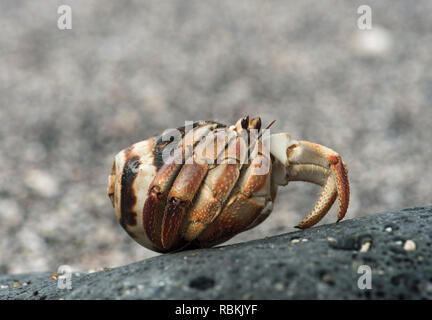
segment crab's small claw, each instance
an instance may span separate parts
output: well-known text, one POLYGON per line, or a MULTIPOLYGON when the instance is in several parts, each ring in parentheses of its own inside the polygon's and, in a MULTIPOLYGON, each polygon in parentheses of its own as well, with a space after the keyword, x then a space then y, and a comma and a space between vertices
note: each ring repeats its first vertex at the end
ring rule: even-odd
POLYGON ((327 147, 307 141, 296 141, 287 133, 275 134, 271 136, 271 153, 275 159, 273 176, 275 182, 279 185, 285 185, 290 181, 305 181, 314 183, 322 186, 322 191, 320 196, 312 210, 297 227, 303 229, 312 226, 322 219, 329 210, 337 197, 339 200, 338 221, 344 218, 348 207, 349 199, 349 192, 348 171, 347 167, 343 162, 339 154, 327 147))

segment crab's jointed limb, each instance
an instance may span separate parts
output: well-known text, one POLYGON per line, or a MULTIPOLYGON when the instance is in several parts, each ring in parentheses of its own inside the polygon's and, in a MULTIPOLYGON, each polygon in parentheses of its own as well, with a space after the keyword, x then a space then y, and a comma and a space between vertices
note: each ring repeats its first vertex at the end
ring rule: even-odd
POLYGON ((348 169, 338 153, 324 146, 306 141, 296 141, 288 133, 271 134, 271 153, 275 159, 273 169, 274 181, 279 185, 285 185, 290 181, 302 181, 311 182, 322 186, 322 191, 320 196, 312 210, 297 227, 301 229, 307 228, 315 224, 323 218, 330 209, 336 199, 339 199, 338 221, 343 219, 348 208, 349 194, 348 169))

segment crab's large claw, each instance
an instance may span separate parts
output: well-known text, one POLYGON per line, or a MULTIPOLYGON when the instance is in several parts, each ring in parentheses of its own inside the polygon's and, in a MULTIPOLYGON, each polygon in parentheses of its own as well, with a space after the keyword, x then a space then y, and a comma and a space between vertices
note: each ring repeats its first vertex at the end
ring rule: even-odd
POLYGON ((349 201, 349 192, 348 171, 347 167, 343 162, 339 154, 327 147, 306 141, 296 141, 288 133, 271 134, 271 153, 275 159, 273 167, 273 181, 279 185, 285 185, 290 181, 305 181, 314 183, 322 186, 322 191, 320 196, 311 212, 297 227, 302 229, 307 228, 315 224, 322 219, 329 210, 336 199, 339 199, 338 221, 343 219, 347 210, 349 201))

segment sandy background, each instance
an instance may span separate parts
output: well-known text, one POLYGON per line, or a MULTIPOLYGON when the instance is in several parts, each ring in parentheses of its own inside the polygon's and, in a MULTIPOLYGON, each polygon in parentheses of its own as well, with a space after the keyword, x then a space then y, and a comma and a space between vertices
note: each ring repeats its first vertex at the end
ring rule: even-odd
MULTIPOLYGON (((19 1, 0 1, 0 273, 17 273, 35 271, 56 271, 59 265, 68 264, 77 271, 122 265, 155 255, 129 238, 117 222, 106 192, 106 183, 114 154, 133 143, 162 132, 165 128, 181 126, 185 120, 214 120, 229 124, 245 114, 262 115, 265 124, 276 118, 273 131, 287 131, 297 138, 324 144, 340 152, 350 169, 352 196, 347 218, 371 214, 386 210, 432 203, 432 1, 272 1, 19 1), (373 30, 361 32, 357 26, 357 7, 365 3, 372 7, 373 30), (71 5, 73 18, 72 30, 60 31, 57 27, 57 7, 62 4, 71 5)), ((287 232, 310 210, 320 189, 304 183, 293 183, 280 190, 273 214, 260 226, 229 241, 244 241, 287 232)), ((331 223, 337 219, 334 208, 322 223, 331 223)))

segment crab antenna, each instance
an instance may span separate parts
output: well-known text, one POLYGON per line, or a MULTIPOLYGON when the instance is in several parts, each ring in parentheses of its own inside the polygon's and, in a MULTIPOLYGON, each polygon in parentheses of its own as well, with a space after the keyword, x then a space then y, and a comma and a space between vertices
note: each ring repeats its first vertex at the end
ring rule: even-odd
POLYGON ((265 129, 269 129, 276 121, 277 120, 273 120, 265 129))
POLYGON ((277 120, 273 120, 265 129, 261 131, 260 135, 257 137, 257 140, 259 140, 263 134, 265 132, 263 131, 269 129, 276 121, 277 120))

